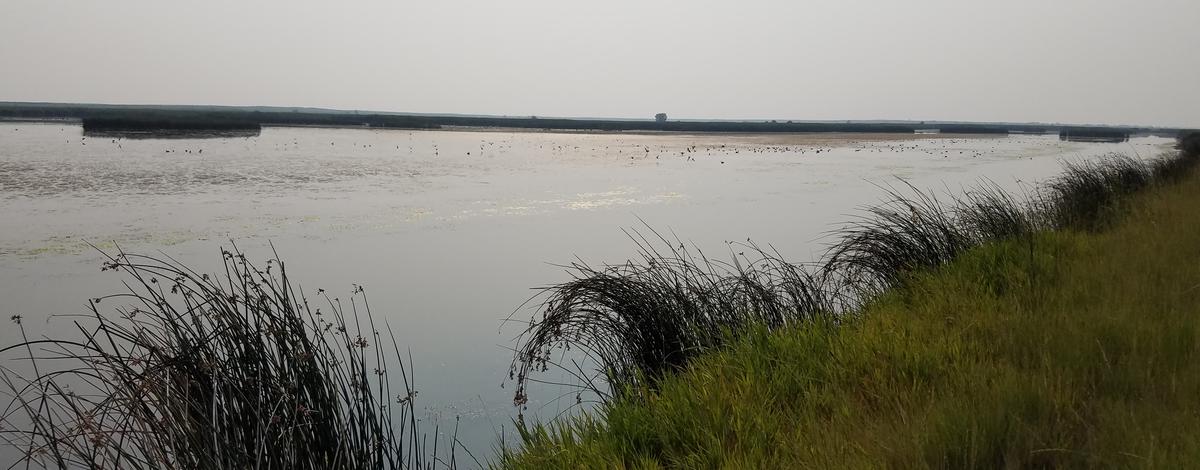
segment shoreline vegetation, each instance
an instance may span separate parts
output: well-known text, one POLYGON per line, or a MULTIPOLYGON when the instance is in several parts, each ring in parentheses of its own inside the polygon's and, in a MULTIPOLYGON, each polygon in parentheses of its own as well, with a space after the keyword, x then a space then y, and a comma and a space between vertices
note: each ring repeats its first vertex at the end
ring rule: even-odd
MULTIPOLYGON (((494 466, 538 468, 876 466, 956 467, 1141 465, 1160 466, 1195 461, 1200 445, 1185 439, 1200 432, 1198 329, 1200 219, 1200 183, 1192 170, 1200 156, 1200 133, 1180 137, 1178 154, 1149 161, 1116 156, 1098 162, 1068 163, 1062 175, 1020 199, 988 183, 948 201, 910 187, 889 190, 890 199, 832 233, 838 240, 823 263, 794 264, 751 242, 730 245, 730 261, 719 261, 658 234, 630 232, 642 249, 640 259, 616 266, 573 265, 576 278, 543 291, 540 312, 517 343, 512 372, 519 407, 535 375, 558 366, 559 353, 584 354, 601 373, 583 384, 603 400, 595 411, 549 423, 517 423, 521 447, 500 449, 494 466)), ((373 318, 361 286, 341 301, 318 290, 313 305, 288 277, 278 256, 258 267, 234 248, 222 251, 224 273, 202 275, 172 260, 115 252, 101 268, 124 275, 129 291, 89 301, 92 313, 74 318, 78 333, 64 338, 32 338, 0 350, 6 359, 0 385, 12 399, 0 420, 0 435, 34 466, 110 468, 452 468, 465 459, 481 464, 451 433, 418 423, 414 380, 387 324, 373 318)))
POLYGON ((60 121, 81 121, 85 128, 100 126, 110 130, 144 131, 153 130, 225 130, 277 125, 401 129, 484 128, 575 131, 664 132, 689 133, 879 133, 904 134, 924 133, 933 130, 947 134, 1057 134, 1068 141, 1075 138, 1119 142, 1134 136, 1149 135, 1174 138, 1188 130, 1175 128, 1026 123, 984 123, 929 121, 831 121, 619 119, 395 113, 333 110, 308 108, 210 106, 128 105, 0 102, 0 119, 60 121))
POLYGON ((83 134, 89 137, 143 139, 225 138, 252 137, 260 135, 262 127, 259 123, 239 120, 199 121, 194 120, 161 118, 87 118, 82 121, 83 134))
POLYGON ((318 290, 312 301, 290 281, 277 255, 259 267, 236 249, 222 250, 223 274, 201 274, 171 259, 120 252, 106 254, 101 270, 122 274, 129 291, 87 300, 91 314, 71 315, 76 334, 61 338, 30 338, 20 316, 10 318, 26 341, 0 349, 0 355, 13 360, 1 370, 0 385, 12 399, 0 417, 0 438, 19 453, 12 467, 153 469, 176 468, 418 469, 455 466, 456 434, 446 438, 419 425, 414 378, 387 322, 376 323, 363 288, 357 285, 345 299, 318 290))
POLYGON ((595 269, 574 264, 575 280, 546 289, 541 319, 532 319, 513 364, 519 386, 569 348, 593 361, 607 374, 589 386, 602 400, 594 411, 548 423, 518 423, 520 446, 501 449, 500 468, 1074 468, 1111 467, 1186 468, 1200 458, 1200 400, 1195 393, 1200 387, 1200 231, 1200 178, 1193 169, 1200 158, 1200 134, 1180 139, 1180 153, 1149 162, 1120 158, 1089 164, 1068 164, 1063 174, 1021 202, 986 186, 947 203, 913 189, 911 197, 892 190, 892 199, 836 232, 842 236, 822 265, 798 268, 753 245, 741 245, 729 264, 691 255, 676 240, 637 238, 643 254, 641 261, 595 269))

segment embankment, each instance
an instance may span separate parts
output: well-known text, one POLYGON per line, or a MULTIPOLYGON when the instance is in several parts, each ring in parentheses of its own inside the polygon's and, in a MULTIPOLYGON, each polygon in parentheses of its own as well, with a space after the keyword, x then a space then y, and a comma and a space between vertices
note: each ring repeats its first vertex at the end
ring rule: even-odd
MULTIPOLYGON (((620 468, 637 467, 746 468, 1006 468, 1120 467, 1189 468, 1200 458, 1200 326, 1200 176, 1190 167, 1119 200, 1106 202, 1112 222, 1084 228, 1061 227, 988 242, 965 251, 940 266, 918 270, 846 318, 807 321, 771 331, 759 327, 730 339, 727 345, 690 359, 680 371, 608 402, 586 417, 524 428, 522 447, 504 453, 502 466, 513 468, 620 468)), ((1183 152, 1196 152, 1196 140, 1182 142, 1183 152)))

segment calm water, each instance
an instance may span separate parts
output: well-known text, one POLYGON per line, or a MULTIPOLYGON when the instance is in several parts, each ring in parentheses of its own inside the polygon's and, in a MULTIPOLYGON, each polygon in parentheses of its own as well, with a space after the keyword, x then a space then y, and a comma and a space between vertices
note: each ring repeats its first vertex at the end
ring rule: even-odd
MULTIPOLYGON (((259 262, 267 260, 271 241, 288 264, 290 274, 309 292, 321 288, 346 297, 353 283, 365 285, 375 314, 390 319, 402 347, 412 349, 421 406, 448 423, 461 416, 459 437, 478 455, 486 455, 501 427, 511 428, 511 386, 502 389, 517 328, 501 324, 538 287, 567 279, 557 264, 578 258, 594 263, 625 261, 634 248, 620 229, 640 226, 639 218, 711 252, 722 252, 725 240, 755 239, 800 262, 817 258, 828 242, 823 235, 859 207, 882 196, 875 184, 890 184, 899 176, 921 187, 954 191, 985 176, 1013 190, 1057 173, 1062 159, 1089 159, 1114 151, 1149 156, 1168 150, 1173 141, 1147 138, 1124 144, 1065 143, 1052 136, 850 140, 834 137, 644 135, 268 128, 258 137, 193 140, 137 140, 83 137, 80 127, 42 124, 0 123, 0 318, 21 313, 33 335, 64 331, 67 321, 50 315, 84 311, 86 298, 121 291, 120 276, 99 272, 100 258, 85 242, 137 252, 163 252, 209 272, 218 267, 219 247, 233 241, 259 262)), ((534 391, 528 412, 550 418, 574 404, 574 397, 555 402, 568 389, 548 386, 534 391)), ((12 328, 0 331, 3 346, 20 340, 12 328)))

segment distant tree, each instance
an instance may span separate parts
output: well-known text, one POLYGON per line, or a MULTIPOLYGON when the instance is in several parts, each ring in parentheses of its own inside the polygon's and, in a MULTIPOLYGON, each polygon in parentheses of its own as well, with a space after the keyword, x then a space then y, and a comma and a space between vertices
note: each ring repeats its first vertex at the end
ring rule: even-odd
POLYGON ((667 114, 665 113, 656 113, 655 118, 656 122, 663 123, 667 121, 667 114))

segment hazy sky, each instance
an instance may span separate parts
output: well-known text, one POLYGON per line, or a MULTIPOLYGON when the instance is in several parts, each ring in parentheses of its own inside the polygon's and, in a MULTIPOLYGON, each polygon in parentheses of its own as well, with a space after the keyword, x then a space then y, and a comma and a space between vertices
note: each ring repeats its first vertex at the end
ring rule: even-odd
POLYGON ((645 117, 664 111, 677 118, 1001 120, 1200 126, 1200 0, 903 1, 895 0, 765 1, 627 0, 381 1, 113 1, 1 0, 0 5, 0 100, 22 101, 309 106, 399 111, 564 116, 645 117))

